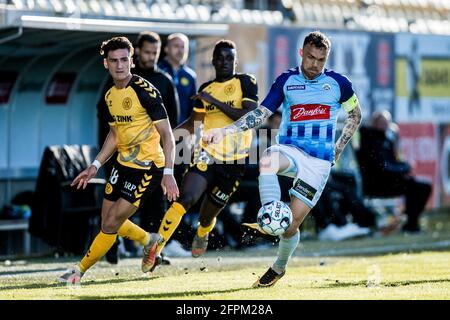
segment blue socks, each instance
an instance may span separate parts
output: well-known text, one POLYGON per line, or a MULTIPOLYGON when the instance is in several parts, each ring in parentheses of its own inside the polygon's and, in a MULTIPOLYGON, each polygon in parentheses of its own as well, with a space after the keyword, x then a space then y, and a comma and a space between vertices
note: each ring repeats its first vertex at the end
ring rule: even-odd
POLYGON ((281 200, 281 193, 277 175, 275 174, 261 174, 258 179, 259 181, 259 187, 260 197, 262 205, 277 200, 281 200))
POLYGON ((289 258, 291 257, 298 245, 300 240, 300 230, 295 235, 287 239, 280 235, 279 249, 278 247, 277 259, 271 268, 280 275, 286 268, 289 258))

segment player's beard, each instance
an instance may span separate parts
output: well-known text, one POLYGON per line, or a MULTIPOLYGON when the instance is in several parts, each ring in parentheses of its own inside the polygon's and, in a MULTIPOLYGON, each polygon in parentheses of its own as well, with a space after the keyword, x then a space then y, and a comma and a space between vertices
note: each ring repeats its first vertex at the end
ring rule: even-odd
POLYGON ((305 77, 309 79, 313 79, 319 75, 320 73, 320 71, 311 71, 311 69, 303 68, 305 67, 301 66, 301 69, 305 77))

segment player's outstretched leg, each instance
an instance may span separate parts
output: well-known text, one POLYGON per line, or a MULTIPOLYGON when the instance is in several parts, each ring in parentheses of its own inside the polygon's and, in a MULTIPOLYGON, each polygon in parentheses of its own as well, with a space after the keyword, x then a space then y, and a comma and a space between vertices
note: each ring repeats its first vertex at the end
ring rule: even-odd
POLYGON ((310 207, 301 200, 294 196, 291 196, 291 202, 290 206, 293 216, 293 220, 289 228, 284 234, 280 236, 280 240, 278 246, 277 258, 274 264, 267 271, 264 275, 253 284, 253 288, 262 287, 269 287, 274 285, 285 273, 287 264, 290 258, 295 251, 300 241, 300 233, 299 228, 304 219, 310 211, 310 207))
MULTIPOLYGON (((281 196, 281 193, 277 175, 272 171, 262 171, 258 179, 259 181, 259 189, 262 206, 273 201, 280 200, 281 196)), ((251 236, 256 236, 264 238, 270 241, 274 241, 276 237, 271 235, 266 232, 256 223, 242 223, 241 228, 244 234, 248 234, 251 236)))
POLYGON ((79 283, 85 272, 106 254, 106 253, 112 246, 116 240, 117 236, 117 233, 110 234, 100 231, 94 240, 86 254, 78 265, 72 268, 70 268, 62 275, 57 279, 60 282, 64 282, 68 283, 75 284, 79 283))
POLYGON ((280 200, 281 198, 281 193, 277 174, 270 172, 265 172, 264 174, 262 171, 258 179, 259 183, 259 189, 262 206, 273 201, 280 200))
MULTIPOLYGON (((259 165, 260 171, 260 175, 258 179, 259 192, 262 205, 281 199, 281 192, 279 183, 277 173, 290 169, 293 164, 291 162, 286 156, 279 152, 268 149, 260 161, 259 165)), ((256 236, 264 238, 272 242, 276 242, 276 237, 266 233, 257 223, 244 223, 240 226, 243 233, 252 236, 256 236)))
POLYGON ((183 217, 186 212, 186 210, 182 203, 175 201, 167 211, 163 218, 160 226, 158 232, 163 237, 163 241, 158 246, 157 251, 157 255, 160 256, 162 250, 177 228, 182 220, 183 217))
POLYGON ((280 151, 278 150, 277 146, 273 146, 265 151, 265 153, 261 159, 259 163, 259 167, 260 175, 258 179, 260 196, 262 205, 281 199, 281 193, 277 173, 284 172, 294 167, 294 165, 290 159, 280 151))

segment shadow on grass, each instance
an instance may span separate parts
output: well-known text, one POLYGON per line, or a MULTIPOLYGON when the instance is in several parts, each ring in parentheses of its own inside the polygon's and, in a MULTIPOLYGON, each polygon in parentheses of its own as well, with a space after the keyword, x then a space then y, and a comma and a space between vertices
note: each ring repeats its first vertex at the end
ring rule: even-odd
MULTIPOLYGON (((81 286, 83 287, 96 285, 109 284, 123 283, 130 282, 147 281, 154 280, 160 278, 160 276, 150 277, 146 278, 141 276, 140 277, 130 278, 108 279, 101 280, 97 281, 93 280, 82 282, 81 286)), ((0 287, 3 290, 27 289, 36 289, 64 287, 66 286, 71 287, 71 285, 67 285, 64 283, 51 283, 47 284, 37 283, 33 283, 31 284, 12 286, 0 287)))
MULTIPOLYGON (((450 282, 450 279, 439 279, 429 280, 425 279, 423 280, 410 280, 398 281, 386 282, 384 283, 382 282, 377 286, 382 287, 396 287, 413 285, 420 284, 435 283, 439 283, 450 282)), ((340 282, 336 281, 325 286, 318 287, 323 289, 332 288, 357 287, 365 287, 369 285, 367 280, 358 281, 354 282, 340 282)))
POLYGON ((139 299, 158 299, 181 298, 185 298, 189 296, 201 296, 209 294, 224 293, 232 293, 242 291, 253 290, 255 289, 248 287, 243 288, 239 288, 223 290, 214 290, 208 291, 206 290, 178 292, 164 293, 137 294, 133 295, 121 295, 99 296, 78 296, 82 300, 98 300, 121 299, 128 299, 132 300, 139 299))
POLYGON ((413 247, 409 244, 404 246, 397 246, 393 248, 388 248, 384 245, 380 245, 371 247, 366 247, 362 246, 358 247, 351 247, 347 248, 345 247, 330 250, 325 247, 317 249, 315 248, 309 248, 300 253, 297 257, 312 257, 316 258, 337 257, 380 257, 392 254, 411 254, 425 252, 439 252, 448 251, 450 247, 450 240, 434 243, 420 247, 413 247), (437 246, 439 247, 433 247, 433 245, 437 246))

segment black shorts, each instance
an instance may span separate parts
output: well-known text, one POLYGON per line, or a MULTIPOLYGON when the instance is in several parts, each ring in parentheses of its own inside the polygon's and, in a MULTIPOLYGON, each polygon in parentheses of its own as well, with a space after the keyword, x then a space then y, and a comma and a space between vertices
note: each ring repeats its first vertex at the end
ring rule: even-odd
POLYGON ((163 168, 158 168, 153 164, 150 169, 137 169, 124 166, 116 161, 113 166, 109 180, 105 187, 104 198, 111 201, 117 201, 120 197, 126 200, 139 209, 140 206, 154 189, 160 185, 163 175, 163 168))
POLYGON ((215 164, 217 163, 207 164, 203 162, 196 164, 192 163, 187 171, 199 174, 206 179, 208 186, 206 194, 213 203, 220 207, 224 207, 232 195, 237 189, 244 174, 246 168, 245 164, 215 164))

